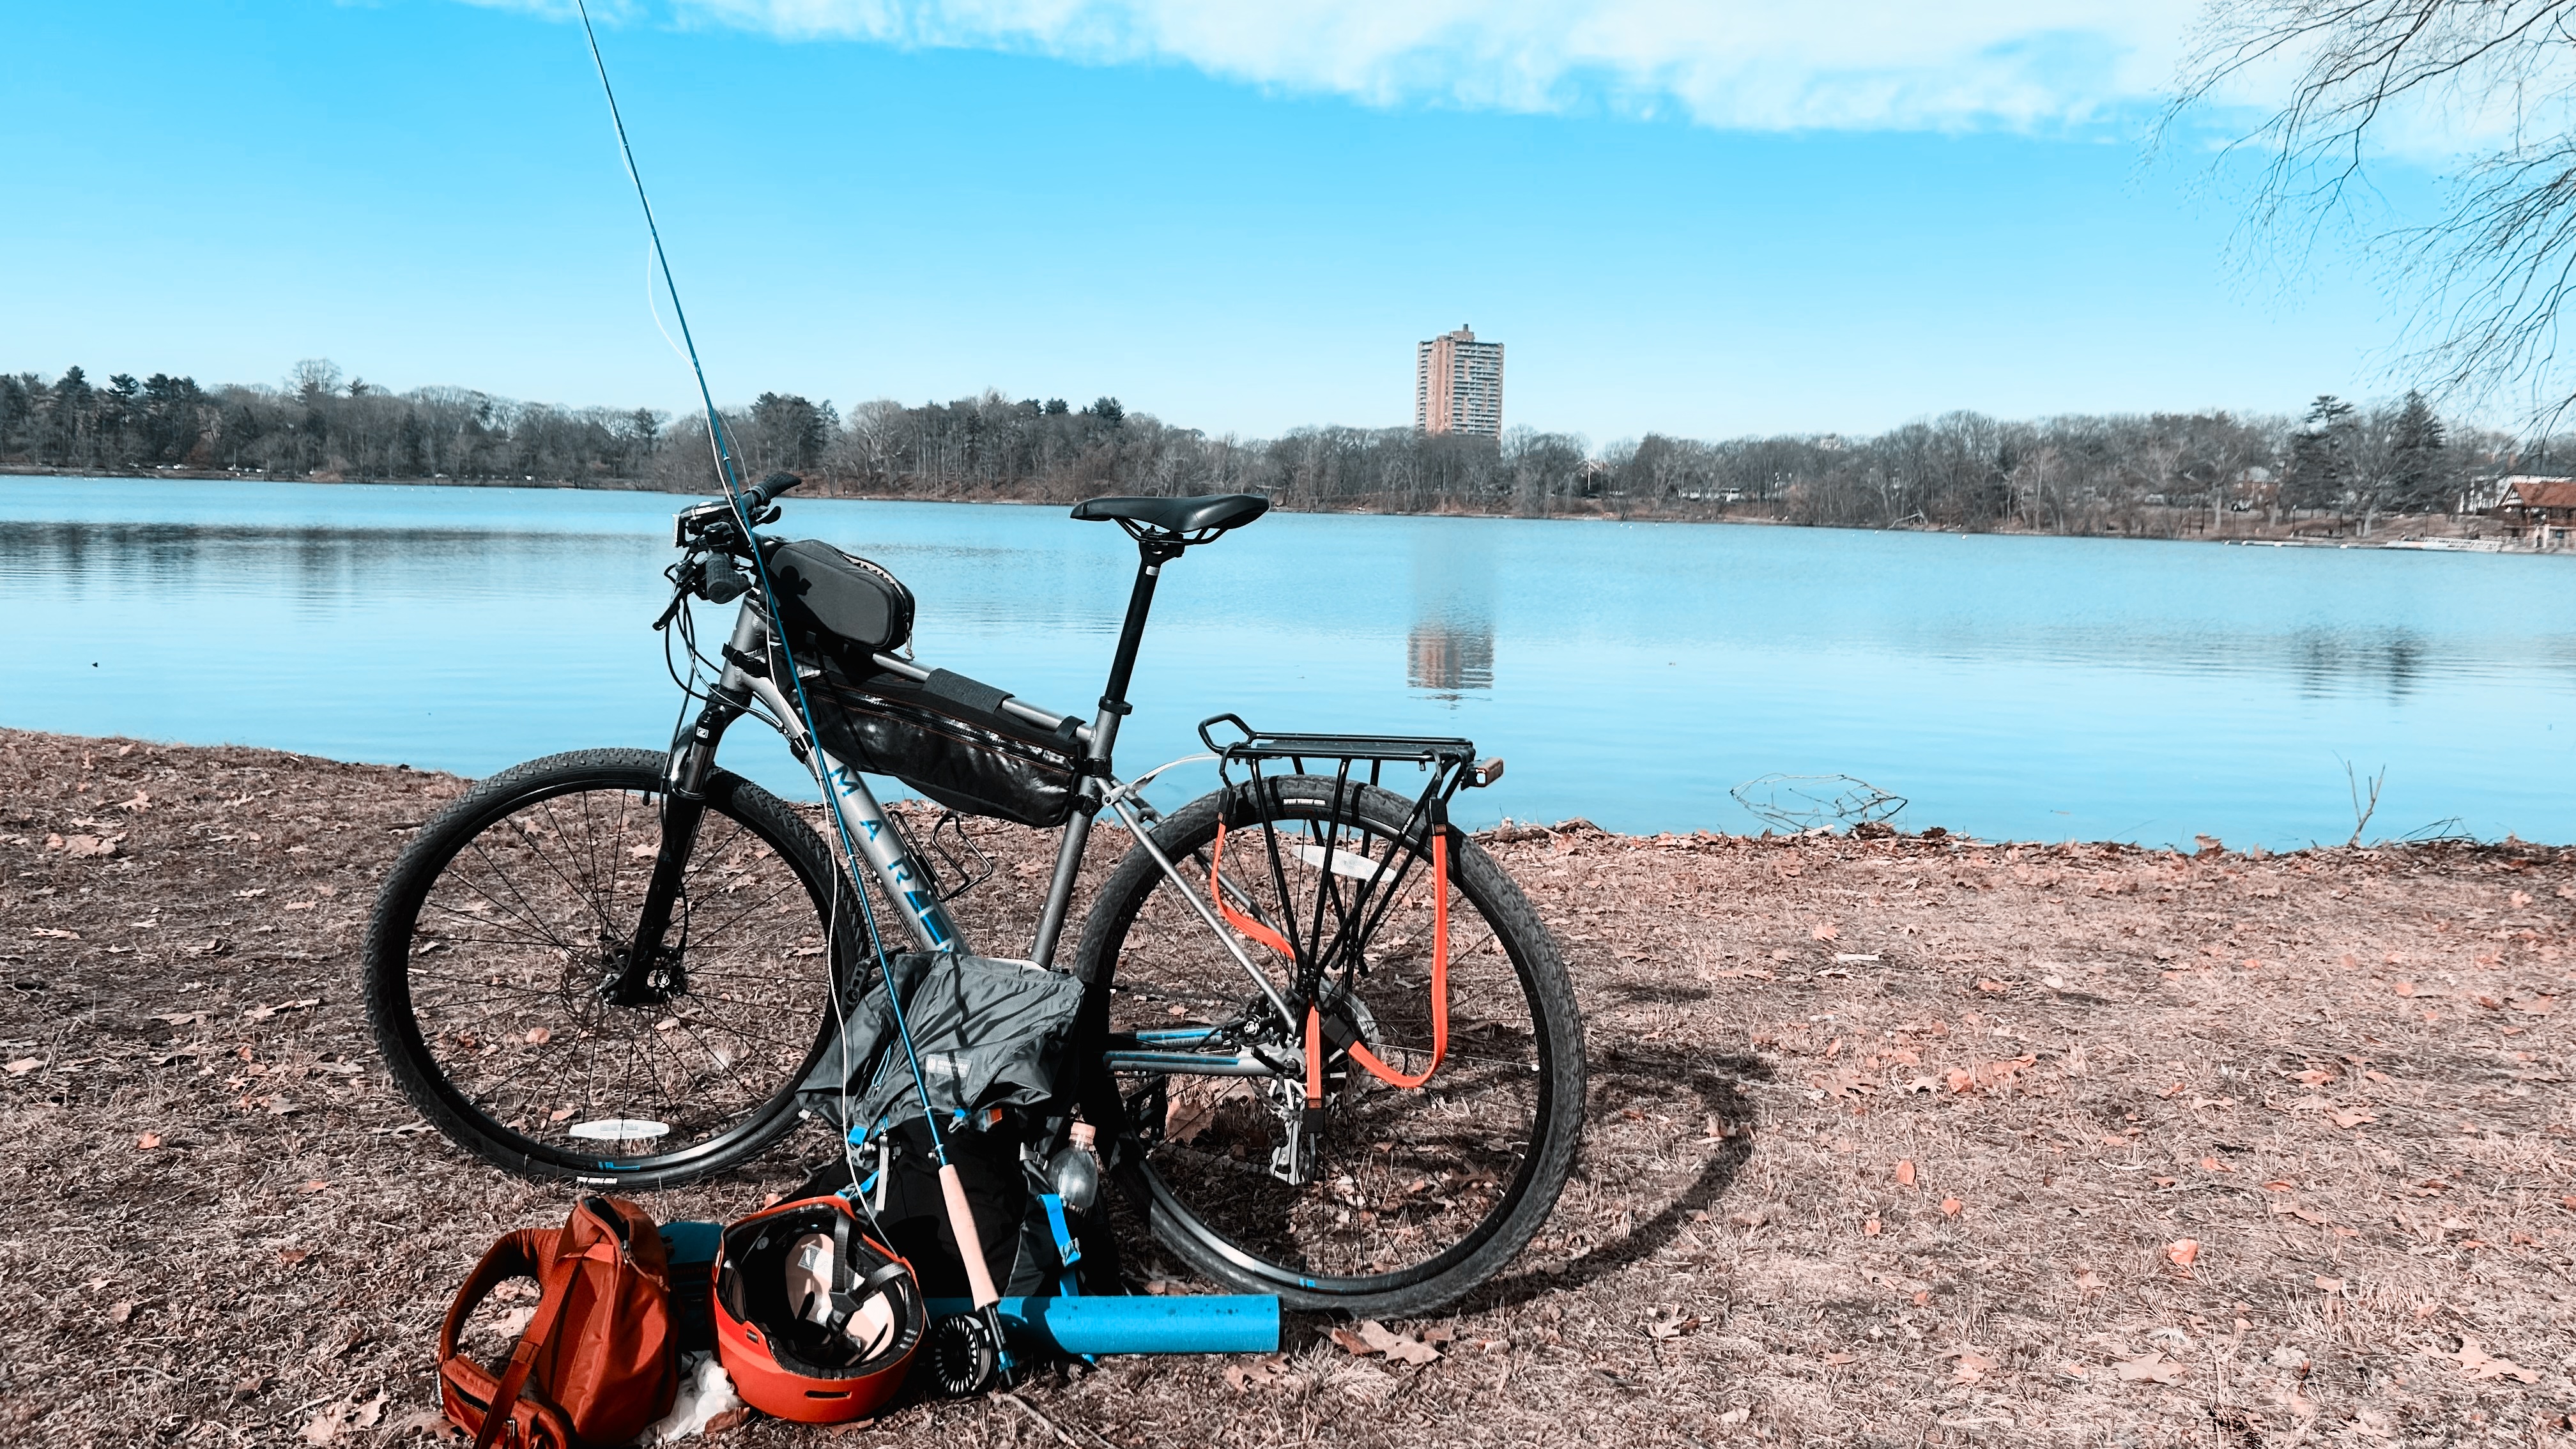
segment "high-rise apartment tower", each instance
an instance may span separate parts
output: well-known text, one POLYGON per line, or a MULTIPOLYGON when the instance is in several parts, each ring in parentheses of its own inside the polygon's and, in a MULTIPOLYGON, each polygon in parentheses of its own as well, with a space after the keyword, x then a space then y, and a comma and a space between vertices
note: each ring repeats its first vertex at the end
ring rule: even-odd
POLYGON ((1418 343, 1416 430, 1433 434, 1453 433, 1498 437, 1501 431, 1504 345, 1476 340, 1471 329, 1462 323, 1460 330, 1418 343))

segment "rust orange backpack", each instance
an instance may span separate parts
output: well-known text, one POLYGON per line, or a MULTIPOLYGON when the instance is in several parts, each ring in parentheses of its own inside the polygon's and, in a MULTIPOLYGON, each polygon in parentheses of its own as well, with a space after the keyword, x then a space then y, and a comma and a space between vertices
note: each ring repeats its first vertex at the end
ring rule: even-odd
POLYGON ((449 1420, 474 1435, 475 1449, 582 1449, 627 1443, 671 1409, 677 1384, 677 1358, 670 1314, 667 1252, 651 1216, 624 1199, 593 1196, 580 1199, 561 1230, 524 1229, 509 1234, 492 1246, 459 1292, 442 1325, 438 1346, 441 1403, 449 1420), (535 1277, 542 1296, 508 1363, 498 1375, 458 1351, 458 1337, 469 1315, 502 1281, 535 1277))

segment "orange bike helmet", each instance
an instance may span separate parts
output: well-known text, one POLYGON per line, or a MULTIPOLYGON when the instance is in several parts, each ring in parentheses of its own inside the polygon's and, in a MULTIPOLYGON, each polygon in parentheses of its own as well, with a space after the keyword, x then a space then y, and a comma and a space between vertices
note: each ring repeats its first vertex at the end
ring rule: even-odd
POLYGON ((768 1414, 802 1423, 846 1423, 875 1413, 899 1391, 927 1326, 927 1308, 909 1264, 860 1232, 850 1203, 835 1194, 783 1204, 734 1223, 723 1234, 713 1294, 719 1357, 744 1402, 768 1414))

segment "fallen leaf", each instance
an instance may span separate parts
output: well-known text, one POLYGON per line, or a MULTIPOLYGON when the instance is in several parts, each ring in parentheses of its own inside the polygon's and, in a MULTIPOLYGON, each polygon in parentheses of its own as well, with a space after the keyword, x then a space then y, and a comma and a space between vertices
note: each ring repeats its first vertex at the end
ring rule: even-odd
POLYGON ((1823 1354, 1823 1362, 1829 1365, 1844 1365, 1855 1361, 1856 1356, 1848 1352, 1840 1351, 1834 1351, 1823 1354))
POLYGON ((1254 1388, 1269 1388, 1279 1386, 1289 1381, 1284 1356, 1275 1354, 1249 1362, 1230 1365, 1225 1371, 1224 1379, 1238 1394, 1254 1388))
POLYGON ((321 998, 306 998, 284 1001, 270 1005, 251 1008, 244 1012, 244 1018, 255 1022, 269 1020, 280 1014, 321 1005, 321 998))
POLYGON ((1680 1337, 1704 1325, 1705 1319, 1694 1316, 1684 1317, 1676 1306, 1667 1305, 1658 1310, 1657 1316, 1646 1324, 1646 1331, 1649 1337, 1659 1340, 1668 1340, 1680 1337))
POLYGON ((273 1381, 272 1377, 264 1373, 255 1373, 237 1381, 231 1391, 231 1397, 236 1401, 246 1401, 257 1396, 273 1381))
POLYGON ((137 1149, 145 1151, 155 1150, 162 1146, 163 1139, 159 1134, 147 1132, 140 1135, 137 1140, 137 1149))
POLYGON ((1961 1094, 2012 1086, 2019 1072, 2036 1064, 2036 1054, 2026 1054, 2020 1057, 1982 1063, 1966 1069, 1953 1069, 1945 1073, 1945 1082, 1952 1092, 1961 1094))
POLYGON ((1976 985, 1979 991, 1991 994, 2002 994, 2008 991, 2006 983, 1991 979, 1979 979, 1976 985))
POLYGON ((1974 1351, 1962 1349, 1947 1356, 1954 1360, 1954 1371, 1958 1382, 1975 1382, 1982 1379, 1987 1372, 1999 1367, 1999 1361, 1974 1351))
POLYGON ((45 927, 32 928, 32 934, 40 938, 70 940, 81 940, 79 933, 65 929, 45 927))
POLYGON ((1964 1203, 1957 1197, 1946 1197, 1939 1205, 1940 1210, 1945 1216, 1956 1217, 1963 1209, 1964 1203))
POLYGON ((284 903, 282 909, 290 912, 310 910, 316 908, 317 902, 310 900, 301 900, 284 903))
POLYGON ((2350 1129, 2365 1123, 2378 1121, 2375 1114, 2366 1110, 2339 1110, 2332 1113, 2330 1118, 2338 1128, 2350 1129))
POLYGON ((120 837, 103 838, 84 834, 65 837, 62 848, 68 856, 79 858, 101 858, 113 856, 117 853, 120 837))
POLYGON ((2077 1275, 2074 1282, 2080 1291, 2087 1293, 2100 1291, 2104 1285, 2095 1272, 2088 1268, 2077 1275))
POLYGON ((2188 1267, 2196 1262, 2201 1246, 2197 1240, 2185 1238, 2169 1243, 2165 1251, 2168 1259, 2178 1266, 2188 1267))
POLYGON ((1837 926, 1831 923, 1815 925, 1811 930, 1811 938, 1820 941, 1833 941, 1837 939, 1839 934, 1837 926))
POLYGON ((2339 1293, 2345 1288, 2345 1279, 2320 1275, 2316 1275, 2313 1280, 2314 1286, 2320 1290, 2329 1293, 2339 1293))
POLYGON ((355 1407, 348 1421, 349 1427, 360 1429, 371 1428, 378 1422, 389 1396, 388 1390, 380 1390, 373 1398, 355 1407))
POLYGON ((350 1406, 345 1402, 321 1409, 301 1431, 299 1437, 306 1443, 319 1446, 331 1443, 343 1429, 350 1406))
POLYGON ((1352 1328, 1336 1325, 1328 1331, 1328 1340, 1354 1357, 1366 1357, 1378 1352, 1368 1341, 1352 1328))
POLYGON ((1375 1320, 1365 1320, 1359 1324, 1359 1336, 1374 1350, 1384 1354, 1391 1359, 1419 1366, 1442 1357, 1438 1349, 1409 1334, 1402 1334, 1388 1329, 1375 1320))
POLYGON ((29 1057, 14 1060, 7 1063, 5 1069, 12 1076, 22 1075, 40 1068, 45 1064, 42 1058, 29 1057))
POLYGON ((2139 1357, 2118 1362, 2115 1366, 2118 1377, 2123 1381, 2168 1384, 2178 1381, 2186 1371, 2184 1364, 2165 1360, 2159 1350, 2151 1349, 2139 1357))
POLYGON ((106 1315, 111 1324, 123 1325, 131 1319, 136 1307, 132 1301, 119 1301, 109 1308, 106 1315))
POLYGON ((2402 979, 2394 983, 2392 989, 2395 994, 2401 997, 2412 997, 2416 990, 2414 983, 2410 980, 2402 979))
POLYGON ((2539 1382, 2540 1375, 2507 1359, 2487 1354, 2473 1336, 2463 1335, 2461 1348, 2456 1357, 2462 1368, 2472 1379, 2481 1381, 2509 1377, 2526 1384, 2539 1382))
POLYGON ((1867 1080, 1863 1071, 1856 1069, 1844 1069, 1812 1078, 1811 1083, 1836 1098, 1855 1098, 1861 1094, 1875 1092, 1878 1084, 1867 1080))
POLYGON ((321 1192, 327 1190, 330 1185, 327 1180, 316 1179, 306 1181, 299 1190, 303 1193, 308 1194, 321 1192))
POLYGON ((1879 1218, 1873 1217, 1866 1220, 1862 1227, 1863 1235, 1873 1237, 1878 1236, 1882 1231, 1882 1224, 1879 1218))
POLYGON ((539 1026, 530 1029, 526 1034, 526 1041, 532 1045, 545 1045, 551 1040, 551 1028, 539 1026))
POLYGON ((2515 1010, 2532 1015, 2548 1015, 2554 1007, 2554 997, 2542 995, 2529 998, 2512 1000, 2510 1003, 2515 1010))
POLYGON ((1917 1180, 1917 1171, 1915 1163, 1909 1159, 1898 1161, 1895 1170, 1895 1179, 1900 1185, 1910 1187, 1915 1185, 1917 1180))
POLYGON ((311 1255, 311 1250, 300 1247, 291 1247, 278 1250, 277 1256, 281 1263, 292 1266, 306 1261, 311 1255))

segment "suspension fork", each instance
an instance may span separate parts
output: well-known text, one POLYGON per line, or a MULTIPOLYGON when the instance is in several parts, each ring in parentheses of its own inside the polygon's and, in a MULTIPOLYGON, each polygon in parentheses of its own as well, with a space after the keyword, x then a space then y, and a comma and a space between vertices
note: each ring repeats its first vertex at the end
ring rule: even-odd
MULTIPOLYGON (((750 677, 730 658, 696 720, 674 740, 664 769, 660 844, 633 932, 616 975, 602 985, 601 996, 619 1007, 643 1004, 651 990, 657 970, 671 954, 665 945, 706 809, 705 790, 722 736, 750 705, 750 677)), ((761 624, 747 607, 739 614, 729 655, 752 657, 745 645, 756 646, 763 640, 761 624)), ((663 983, 665 991, 680 988, 677 961, 663 983)))

